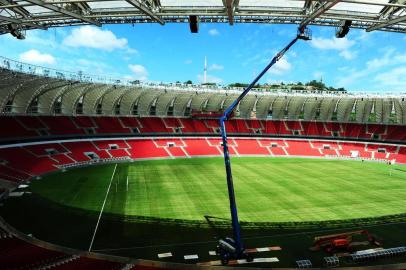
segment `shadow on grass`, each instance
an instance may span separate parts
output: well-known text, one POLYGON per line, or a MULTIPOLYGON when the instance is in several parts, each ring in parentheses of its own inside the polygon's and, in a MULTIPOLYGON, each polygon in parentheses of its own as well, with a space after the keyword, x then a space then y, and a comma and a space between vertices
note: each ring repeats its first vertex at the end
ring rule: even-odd
MULTIPOLYGON (((266 229, 292 230, 321 229, 319 228, 327 229, 344 228, 354 226, 354 227, 370 225, 376 225, 394 223, 401 223, 406 222, 406 213, 399 214, 364 218, 337 220, 314 221, 282 222, 250 222, 240 221, 241 227, 245 229, 266 229)), ((231 220, 213 216, 205 216, 200 220, 175 219, 143 216, 117 214, 104 212, 102 216, 104 220, 118 221, 136 223, 162 225, 174 225, 184 227, 211 228, 231 228, 231 220)), ((43 201, 48 207, 58 209, 67 213, 71 213, 80 216, 98 216, 100 212, 81 209, 60 204, 42 197, 36 196, 36 199, 43 201)))
MULTIPOLYGON (((139 216, 126 216, 108 213, 103 213, 95 241, 94 250, 108 254, 126 256, 134 258, 157 259, 157 254, 172 251, 175 256, 168 261, 184 262, 183 254, 198 254, 202 261, 212 259, 208 254, 208 250, 213 250, 219 237, 230 236, 231 232, 230 220, 210 216, 204 217, 200 220, 168 219, 139 216)), ((313 222, 241 222, 245 244, 249 247, 263 247, 271 245, 278 245, 283 247, 283 251, 272 254, 281 260, 280 266, 294 266, 293 262, 298 258, 304 257, 316 259, 321 262, 324 254, 314 253, 307 250, 312 244, 314 237, 330 231, 328 234, 353 228, 363 229, 367 226, 378 225, 370 231, 385 240, 385 246, 389 247, 398 246, 404 243, 406 235, 406 213, 404 214, 370 218, 313 222)), ((34 194, 17 198, 10 198, 0 210, 0 214, 7 222, 18 230, 27 234, 32 234, 39 239, 69 247, 87 250, 100 212, 84 210, 59 204, 34 194)))

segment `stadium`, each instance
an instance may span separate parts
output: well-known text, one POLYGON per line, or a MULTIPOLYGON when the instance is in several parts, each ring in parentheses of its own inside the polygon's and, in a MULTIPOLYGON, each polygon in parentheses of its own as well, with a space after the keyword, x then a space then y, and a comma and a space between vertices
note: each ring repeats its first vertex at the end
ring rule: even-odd
POLYGON ((358 1, 250 1, 246 0, 174 1, 169 0, 87 1, 0 0, 0 33, 23 40, 30 31, 71 26, 117 24, 187 24, 192 32, 199 32, 199 27, 207 23, 240 24, 290 24, 299 26, 297 34, 291 43, 276 55, 264 71, 251 84, 222 86, 206 82, 208 65, 204 65, 204 83, 158 83, 99 76, 30 64, 4 56, 0 56, 0 269, 104 269, 109 270, 200 269, 332 268, 365 269, 406 269, 406 97, 405 93, 361 93, 332 88, 321 89, 312 85, 292 84, 257 85, 258 79, 299 42, 304 44, 312 38, 309 27, 334 26, 337 38, 343 38, 353 28, 402 35, 406 32, 406 0, 358 1))

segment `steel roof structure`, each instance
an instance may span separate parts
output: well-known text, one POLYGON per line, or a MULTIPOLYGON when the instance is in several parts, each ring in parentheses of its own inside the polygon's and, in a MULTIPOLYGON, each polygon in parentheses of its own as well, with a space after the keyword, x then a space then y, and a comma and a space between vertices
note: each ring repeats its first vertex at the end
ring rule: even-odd
POLYGON ((0 0, 0 34, 9 33, 16 30, 43 29, 54 27, 89 24, 99 26, 106 24, 158 23, 162 25, 166 23, 188 23, 191 15, 197 15, 201 23, 220 22, 231 24, 242 23, 291 24, 337 26, 343 21, 352 20, 352 27, 372 31, 376 30, 406 33, 406 0, 251 0, 98 0, 0 0))
MULTIPOLYGON (((117 81, 106 78, 91 78, 84 74, 67 73, 63 71, 54 70, 26 64, 0 57, 0 115, 20 114, 49 115, 69 115, 129 116, 146 117, 152 116, 165 117, 169 116, 182 117, 190 117, 190 112, 194 111, 206 113, 211 112, 219 113, 228 107, 243 90, 242 88, 208 88, 204 86, 194 85, 138 84, 118 84, 117 81)), ((233 117, 247 119, 259 119, 321 121, 336 121, 340 122, 397 124, 406 125, 406 94, 388 95, 348 94, 339 92, 301 91, 278 89, 267 91, 263 89, 254 89, 238 104, 233 117)))

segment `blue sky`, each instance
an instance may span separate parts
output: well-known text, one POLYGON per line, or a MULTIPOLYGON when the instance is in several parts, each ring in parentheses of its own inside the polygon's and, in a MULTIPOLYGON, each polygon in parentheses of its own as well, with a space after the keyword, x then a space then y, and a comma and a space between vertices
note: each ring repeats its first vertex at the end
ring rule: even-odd
MULTIPOLYGON (((90 26, 74 27, 29 31, 25 40, 17 40, 9 35, 0 36, 0 55, 18 60, 52 68, 96 74, 160 82, 170 82, 191 80, 196 83, 202 81, 204 57, 208 58, 208 81, 224 84, 236 82, 250 82, 272 57, 294 37, 297 26, 288 25, 238 24, 231 27, 226 24, 200 24, 199 34, 191 34, 187 24, 167 24, 163 26, 155 24, 140 24, 135 26, 127 25, 108 25, 101 28, 90 26)), ((322 78, 326 84, 336 87, 344 87, 350 91, 373 92, 406 92, 406 35, 394 33, 378 32, 367 33, 362 30, 352 29, 345 39, 334 39, 334 28, 311 26, 313 33, 313 40, 309 42, 301 41, 294 46, 281 61, 264 76, 260 83, 309 81, 322 78)))

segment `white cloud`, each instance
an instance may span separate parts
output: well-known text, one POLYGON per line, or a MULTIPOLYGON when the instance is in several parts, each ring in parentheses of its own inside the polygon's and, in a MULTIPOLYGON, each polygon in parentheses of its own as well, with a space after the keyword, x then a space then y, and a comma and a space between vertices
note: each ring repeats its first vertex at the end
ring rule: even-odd
POLYGON ((194 62, 190 59, 188 59, 184 61, 184 64, 189 65, 193 63, 194 62))
POLYGON ((211 29, 208 31, 209 35, 213 36, 217 36, 221 34, 220 33, 217 29, 212 28, 214 29, 211 29))
POLYGON ((128 65, 129 69, 133 72, 133 74, 132 78, 135 79, 143 81, 147 80, 148 76, 149 75, 147 70, 144 66, 136 64, 132 64, 128 65))
POLYGON ((108 65, 102 61, 99 61, 95 59, 92 60, 80 58, 75 61, 72 65, 74 65, 77 70, 85 71, 84 72, 92 74, 100 74, 104 75, 106 74, 110 74, 112 68, 108 65))
POLYGON ((294 51, 289 51, 288 54, 290 57, 297 57, 297 53, 294 51))
MULTIPOLYGON (((387 48, 386 51, 382 57, 372 59, 366 62, 364 68, 358 70, 356 69, 351 69, 346 72, 347 74, 342 75, 338 81, 339 85, 347 86, 353 83, 362 78, 370 76, 374 77, 374 74, 378 74, 375 76, 379 76, 378 72, 383 69, 387 68, 392 67, 394 71, 399 72, 399 68, 403 68, 406 63, 406 53, 397 53, 393 48, 387 48)), ((389 78, 389 74, 384 73, 380 73, 382 78, 389 78)), ((381 79, 382 86, 384 86, 383 81, 381 79)), ((387 82, 387 85, 390 86, 390 82, 387 82)))
POLYGON ((288 61, 286 57, 281 59, 268 71, 272 74, 277 75, 281 75, 285 73, 290 70, 292 66, 288 61))
POLYGON ((20 61, 33 64, 43 64, 54 65, 56 62, 55 58, 51 55, 50 54, 42 53, 36 50, 32 49, 21 54, 20 55, 19 57, 20 61))
POLYGON ((339 38, 341 39, 335 38, 328 39, 320 38, 313 38, 310 43, 311 45, 312 46, 318 49, 325 50, 340 50, 338 51, 346 50, 353 46, 356 42, 346 39, 348 38, 339 38))
POLYGON ((135 49, 128 47, 127 46, 126 52, 129 54, 138 54, 138 51, 135 49))
POLYGON ((353 51, 345 50, 343 51, 342 51, 338 54, 341 56, 345 59, 347 60, 351 60, 355 58, 357 54, 357 52, 353 51))
POLYGON ((395 51, 393 48, 389 48, 382 57, 376 58, 371 60, 366 63, 367 68, 370 69, 377 69, 388 65, 392 63, 398 62, 404 60, 405 63, 406 61, 406 54, 402 55, 398 55, 394 56, 392 55, 396 52, 395 51))
POLYGON ((406 92, 406 82, 404 79, 404 77, 406 73, 406 66, 401 66, 403 67, 398 67, 390 70, 386 72, 382 73, 376 75, 374 81, 378 83, 380 88, 384 90, 397 91, 401 91, 406 92))
POLYGON ((320 79, 324 74, 324 72, 320 71, 316 71, 313 73, 313 77, 316 79, 320 79))
MULTIPOLYGON (((213 83, 220 84, 224 81, 220 78, 215 76, 209 75, 207 75, 207 83, 213 83)), ((200 75, 197 75, 197 78, 200 83, 203 83, 204 81, 204 76, 202 74, 198 74, 200 75)))
POLYGON ((55 35, 51 35, 46 31, 37 31, 35 30, 31 31, 27 31, 26 36, 26 40, 25 38, 24 42, 29 43, 33 45, 40 46, 47 46, 48 49, 53 48, 58 49, 59 45, 56 40, 55 36, 61 36, 61 34, 59 34, 64 32, 62 31, 60 27, 59 29, 55 30, 55 35))
POLYGON ((217 71, 225 69, 224 68, 224 66, 217 64, 213 63, 215 64, 210 65, 208 69, 212 71, 216 71, 217 69, 217 71))
POLYGON ((350 49, 354 44, 355 46, 355 41, 349 40, 346 38, 334 38, 334 37, 330 39, 320 38, 313 38, 310 44, 311 44, 312 47, 322 50, 335 50, 340 52, 339 55, 345 59, 347 60, 351 60, 355 58, 357 56, 357 52, 353 51, 350 51, 350 49))
POLYGON ((74 47, 86 47, 95 49, 99 49, 108 51, 112 51, 115 49, 127 49, 131 54, 135 50, 128 48, 128 43, 127 39, 123 38, 117 38, 115 34, 108 30, 103 30, 99 28, 92 26, 81 26, 83 27, 74 28, 71 33, 63 40, 63 44, 67 46, 74 47))
POLYGON ((358 30, 358 34, 356 38, 359 40, 364 41, 364 42, 368 40, 374 33, 375 32, 367 32, 363 30, 358 30))

